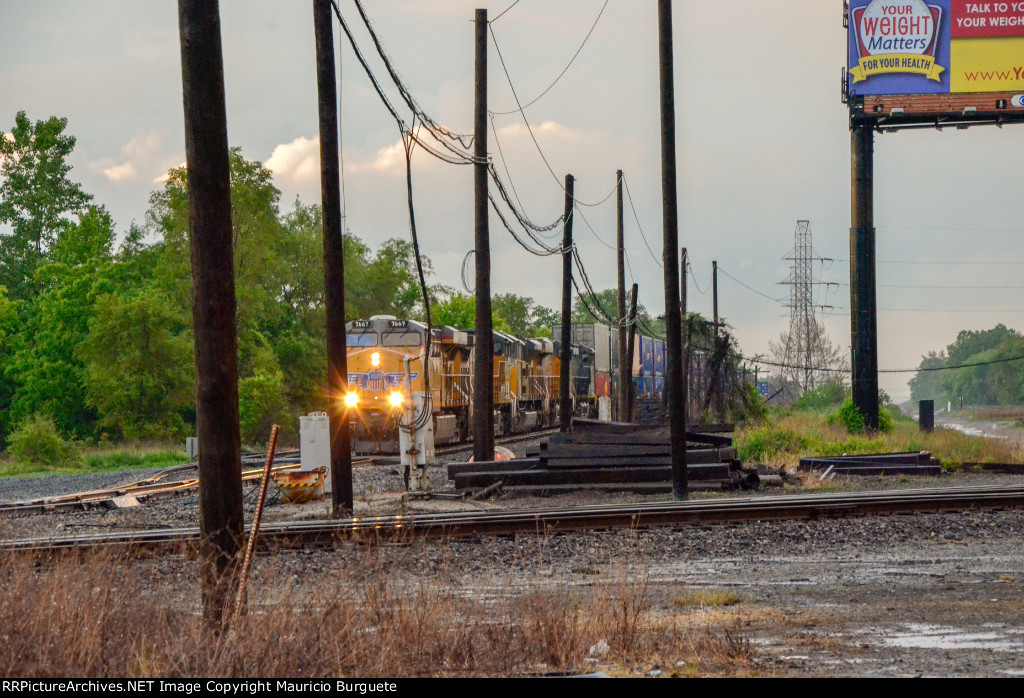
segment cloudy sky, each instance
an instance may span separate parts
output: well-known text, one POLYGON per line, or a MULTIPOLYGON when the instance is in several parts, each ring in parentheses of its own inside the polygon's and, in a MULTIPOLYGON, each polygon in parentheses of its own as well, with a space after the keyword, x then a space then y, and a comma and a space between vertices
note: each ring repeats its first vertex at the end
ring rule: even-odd
MULTIPOLYGON (((846 47, 840 0, 675 0, 676 83, 681 243, 688 247, 695 271, 690 307, 710 315, 711 260, 720 262, 720 313, 735 327, 744 354, 762 353, 787 325, 784 281, 797 220, 810 219, 817 253, 834 261, 815 266, 820 280, 842 285, 822 288, 817 303, 834 307, 825 321, 834 343, 849 346, 849 133, 839 85, 846 47)), ((1024 160, 1024 127, 883 134, 876 140, 880 368, 915 367, 923 353, 951 343, 959 330, 1024 325, 1021 164, 1024 160)), ((0 130, 9 130, 19 109, 34 119, 63 115, 78 140, 71 175, 112 212, 121 232, 144 217, 149 195, 184 157, 177 13, 174 0, 0 0, 0 130)), ((627 204, 626 238, 631 271, 643 303, 657 314, 663 305, 660 258, 661 238, 656 2, 649 0, 522 0, 492 25, 516 90, 524 104, 543 92, 563 70, 604 8, 590 39, 563 78, 525 113, 544 155, 558 176, 574 173, 579 200, 595 203, 612 191, 616 169, 624 169, 650 254, 627 204)), ((312 11, 309 0, 221 0, 230 142, 274 170, 285 211, 296 199, 318 200, 317 121, 312 11)), ((497 17, 513 0, 367 0, 367 11, 403 79, 428 113, 457 132, 472 131, 473 10, 480 5, 497 17)), ((402 155, 398 132, 346 45, 341 53, 343 146, 348 228, 370 243, 408 235, 402 155)), ((462 259, 473 243, 472 172, 419 154, 414 161, 417 219, 424 253, 432 259, 439 282, 458 287, 462 259)), ((562 192, 534 145, 521 115, 495 115, 496 133, 518 194, 534 221, 552 221, 562 212, 562 192)), ((493 289, 531 296, 552 307, 559 305, 560 259, 528 256, 492 219, 493 289)), ((597 289, 614 286, 614 196, 602 205, 583 209, 593 232, 577 218, 579 252, 597 289)), ((516 104, 491 42, 490 107, 495 113, 513 110, 516 104)), ((905 375, 882 376, 881 383, 895 398, 908 397, 905 375)), ((343 12, 353 26, 359 22, 351 1, 339 0, 343 12)), ((364 31, 356 35, 367 54, 372 47, 364 31)))

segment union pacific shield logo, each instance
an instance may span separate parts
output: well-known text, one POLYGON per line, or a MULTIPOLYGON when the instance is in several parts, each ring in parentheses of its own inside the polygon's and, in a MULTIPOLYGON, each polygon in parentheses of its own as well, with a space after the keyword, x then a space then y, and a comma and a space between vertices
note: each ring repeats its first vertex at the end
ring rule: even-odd
POLYGON ((872 0, 864 6, 851 8, 851 30, 856 62, 849 67, 853 84, 864 82, 875 76, 921 76, 930 81, 941 82, 945 68, 938 61, 937 48, 947 9, 939 4, 928 4, 923 0, 872 0))

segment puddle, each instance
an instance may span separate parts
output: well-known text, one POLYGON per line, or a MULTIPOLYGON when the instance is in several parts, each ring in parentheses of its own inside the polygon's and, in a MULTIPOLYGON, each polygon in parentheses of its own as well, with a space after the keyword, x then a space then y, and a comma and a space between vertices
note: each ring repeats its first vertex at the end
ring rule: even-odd
POLYGON ((878 638, 879 643, 886 646, 914 649, 978 649, 1005 652, 1015 652, 1024 651, 1024 642, 1017 638, 1008 637, 1009 633, 1003 632, 967 632, 957 628, 942 626, 910 624, 906 631, 889 634, 878 638))

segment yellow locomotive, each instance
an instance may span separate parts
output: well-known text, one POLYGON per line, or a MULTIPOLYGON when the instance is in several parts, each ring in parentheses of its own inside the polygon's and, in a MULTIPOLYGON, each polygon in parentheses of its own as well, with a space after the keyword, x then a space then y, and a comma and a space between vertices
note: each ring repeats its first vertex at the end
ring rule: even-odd
MULTIPOLYGON (((352 417, 353 449, 358 453, 398 452, 398 422, 409 393, 428 393, 436 443, 450 443, 471 439, 474 332, 445 326, 432 328, 429 359, 425 355, 427 325, 413 320, 400 320, 392 316, 378 316, 346 324, 348 387, 344 400, 352 417)), ((561 362, 559 358, 559 344, 549 339, 525 339, 494 331, 494 392, 495 432, 499 435, 530 431, 553 425, 558 421, 561 362)), ((593 350, 583 346, 572 346, 571 393, 577 414, 592 415, 595 411, 593 350)))

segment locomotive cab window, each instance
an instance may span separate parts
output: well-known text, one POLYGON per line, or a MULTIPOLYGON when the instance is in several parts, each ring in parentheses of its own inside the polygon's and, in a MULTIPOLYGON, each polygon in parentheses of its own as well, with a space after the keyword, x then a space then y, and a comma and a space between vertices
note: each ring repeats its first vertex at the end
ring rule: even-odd
POLYGON ((373 332, 366 333, 348 333, 346 336, 346 342, 348 347, 368 347, 377 346, 378 340, 377 333, 373 332))
POLYGON ((423 338, 421 333, 416 331, 396 331, 394 332, 387 332, 383 334, 383 346, 400 347, 418 347, 423 345, 423 338))

